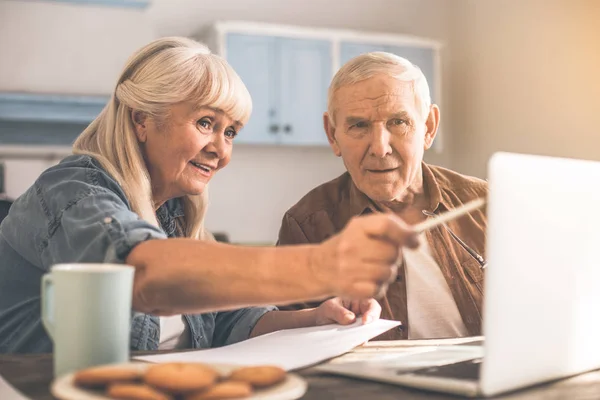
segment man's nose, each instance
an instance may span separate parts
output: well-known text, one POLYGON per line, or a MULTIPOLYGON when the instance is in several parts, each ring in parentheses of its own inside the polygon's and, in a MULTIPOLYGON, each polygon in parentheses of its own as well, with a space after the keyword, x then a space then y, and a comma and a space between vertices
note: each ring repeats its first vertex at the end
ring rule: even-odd
POLYGON ((372 138, 370 148, 371 155, 376 157, 383 158, 388 155, 392 153, 392 148, 390 144, 391 135, 387 128, 384 124, 374 124, 372 133, 371 138, 372 138))

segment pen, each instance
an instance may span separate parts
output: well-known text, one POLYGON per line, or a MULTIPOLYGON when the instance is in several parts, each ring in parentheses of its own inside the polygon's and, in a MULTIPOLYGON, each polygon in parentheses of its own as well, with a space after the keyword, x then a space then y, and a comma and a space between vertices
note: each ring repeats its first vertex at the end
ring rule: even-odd
POLYGON ((479 198, 464 204, 461 206, 454 209, 448 211, 433 218, 428 219, 425 221, 417 224, 413 226, 413 229, 418 232, 422 232, 452 220, 469 213, 480 208, 486 204, 486 199, 482 198, 479 198))

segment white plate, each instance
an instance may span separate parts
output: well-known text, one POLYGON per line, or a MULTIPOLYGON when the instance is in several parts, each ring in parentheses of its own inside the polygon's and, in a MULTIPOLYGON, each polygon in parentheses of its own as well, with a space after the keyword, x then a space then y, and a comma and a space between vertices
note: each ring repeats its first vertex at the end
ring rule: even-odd
MULTIPOLYGON (((288 373, 284 381, 276 385, 266 389, 255 389, 252 396, 245 399, 260 400, 294 400, 303 396, 307 388, 306 380, 295 374, 288 373)), ((62 400, 110 400, 110 398, 99 392, 84 389, 77 387, 73 384, 73 379, 74 373, 70 373, 54 380, 51 387, 51 391, 54 396, 62 400)), ((209 365, 223 375, 227 374, 233 370, 240 367, 235 365, 211 364, 209 365)), ((135 369, 139 369, 143 371, 154 364, 142 363, 128 363, 117 365, 135 369)))

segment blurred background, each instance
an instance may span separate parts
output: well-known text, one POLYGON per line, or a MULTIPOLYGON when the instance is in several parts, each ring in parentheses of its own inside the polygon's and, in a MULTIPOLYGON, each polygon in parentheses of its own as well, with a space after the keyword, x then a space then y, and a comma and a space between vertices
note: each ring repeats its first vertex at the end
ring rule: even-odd
POLYGON ((245 243, 274 243, 283 213, 310 189, 341 174, 345 168, 328 147, 320 123, 328 82, 344 59, 363 51, 385 49, 408 57, 425 71, 442 114, 441 135, 426 161, 485 179, 487 159, 498 150, 600 160, 600 113, 597 108, 600 89, 600 0, 131 0, 0 0, 0 135, 1 191, 11 199, 21 194, 43 170, 68 154, 71 141, 103 106, 129 54, 153 39, 173 35, 189 36, 209 44, 212 50, 226 57, 246 82, 255 100, 255 114, 235 145, 232 161, 211 183, 207 226, 213 231, 226 233, 231 241, 245 243))

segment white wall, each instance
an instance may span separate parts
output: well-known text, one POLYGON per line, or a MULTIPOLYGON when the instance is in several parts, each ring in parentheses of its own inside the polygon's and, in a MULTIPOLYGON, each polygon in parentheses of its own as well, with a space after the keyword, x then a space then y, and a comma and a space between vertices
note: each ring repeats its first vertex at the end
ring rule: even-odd
POLYGON ((15 91, 84 94, 110 94, 122 68, 132 52, 154 38, 155 34, 144 11, 136 9, 116 8, 96 6, 77 6, 66 3, 18 1, 0 1, 0 91, 15 91))
POLYGON ((452 17, 453 25, 452 51, 454 61, 450 67, 451 81, 454 145, 453 164, 459 171, 483 177, 486 173, 486 161, 493 152, 500 150, 600 160, 600 113, 597 108, 600 90, 600 1, 594 0, 464 0, 455 4, 452 17))
POLYGON ((9 159, 2 161, 6 175, 5 184, 5 194, 10 198, 14 198, 26 191, 37 178, 42 171, 56 164, 55 160, 38 159, 9 159))
POLYGON ((340 160, 327 148, 289 148, 270 146, 258 146, 240 145, 234 147, 232 160, 229 166, 218 173, 210 184, 210 205, 207 217, 207 227, 213 231, 226 231, 233 241, 256 242, 275 242, 283 213, 311 189, 341 174, 345 170, 340 160))

